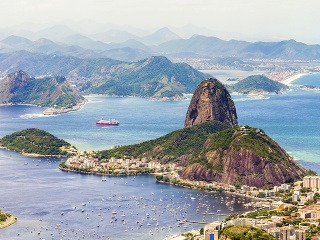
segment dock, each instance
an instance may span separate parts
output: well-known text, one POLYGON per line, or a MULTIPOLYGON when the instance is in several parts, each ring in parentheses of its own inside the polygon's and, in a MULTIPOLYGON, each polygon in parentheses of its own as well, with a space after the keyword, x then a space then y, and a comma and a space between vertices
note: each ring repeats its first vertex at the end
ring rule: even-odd
POLYGON ((192 223, 205 224, 209 224, 209 222, 204 222, 192 220, 184 220, 187 222, 192 223))

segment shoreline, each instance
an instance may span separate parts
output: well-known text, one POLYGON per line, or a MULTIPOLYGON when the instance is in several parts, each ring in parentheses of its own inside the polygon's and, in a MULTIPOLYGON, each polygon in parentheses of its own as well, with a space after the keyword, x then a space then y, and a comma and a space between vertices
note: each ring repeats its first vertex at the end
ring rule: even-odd
MULTIPOLYGON (((165 184, 189 189, 203 191, 209 193, 216 193, 220 191, 218 190, 212 191, 199 188, 198 188, 195 186, 185 186, 182 184, 168 182, 156 180, 157 183, 165 184)), ((221 191, 226 194, 228 194, 234 196, 238 196, 248 198, 254 201, 260 201, 269 202, 269 199, 264 198, 260 198, 252 196, 245 194, 243 194, 235 192, 228 191, 224 189, 221 191)))
MULTIPOLYGON (((81 174, 92 175, 101 176, 116 177, 131 176, 148 175, 155 176, 159 174, 160 173, 131 173, 133 174, 121 173, 115 174, 105 173, 85 171, 71 169, 58 166, 58 169, 65 172, 69 172, 81 174)), ((155 179, 157 183, 169 185, 196 190, 212 193, 219 192, 219 190, 213 191, 211 191, 197 187, 196 185, 192 186, 186 186, 182 184, 167 182, 155 179)), ((271 199, 260 198, 252 196, 246 194, 242 194, 237 192, 228 191, 224 189, 222 190, 225 194, 229 194, 234 196, 238 196, 251 199, 251 200, 256 201, 262 201, 267 202, 271 199)))
POLYGON ((292 82, 300 78, 301 77, 311 74, 312 73, 307 72, 305 73, 297 73, 286 78, 279 81, 280 82, 286 85, 291 86, 295 84, 292 84, 292 82))
POLYGON ((82 106, 83 106, 89 101, 86 99, 80 102, 76 105, 71 108, 48 108, 43 111, 43 114, 46 115, 56 115, 64 113, 68 113, 68 112, 80 110, 82 106))
POLYGON ((65 168, 58 166, 58 169, 65 172, 69 172, 81 174, 92 175, 100 176, 117 177, 131 176, 144 175, 151 175, 154 173, 136 173, 128 174, 124 173, 114 174, 106 173, 94 172, 77 170, 65 168))
POLYGON ((56 115, 64 113, 68 113, 68 112, 80 110, 82 106, 83 106, 89 101, 86 99, 80 102, 76 105, 71 108, 49 108, 43 107, 40 105, 32 104, 18 103, 20 104, 10 103, 0 104, 0 107, 5 106, 31 106, 35 107, 44 108, 44 111, 41 113, 44 115, 56 115))
POLYGON ((44 155, 33 153, 26 153, 17 151, 13 149, 10 149, 6 147, 0 145, 0 149, 6 149, 4 150, 15 152, 21 154, 21 155, 33 158, 47 158, 45 157, 52 158, 65 158, 68 156, 60 155, 44 155))

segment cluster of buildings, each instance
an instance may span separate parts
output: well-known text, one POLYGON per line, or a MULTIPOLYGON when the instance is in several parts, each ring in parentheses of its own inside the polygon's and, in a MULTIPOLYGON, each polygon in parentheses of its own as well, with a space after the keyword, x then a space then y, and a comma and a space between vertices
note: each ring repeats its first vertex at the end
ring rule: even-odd
MULTIPOLYGON (((254 219, 245 217, 232 219, 226 222, 214 222, 205 226, 204 231, 204 240, 218 239, 220 230, 229 225, 242 226, 251 226, 263 229, 271 235, 281 240, 306 240, 306 232, 310 225, 319 226, 320 214, 320 201, 315 201, 315 195, 320 192, 320 176, 305 176, 302 181, 295 182, 294 186, 287 184, 283 184, 280 186, 276 186, 271 190, 257 190, 248 186, 242 186, 240 192, 243 194, 249 194, 253 196, 261 197, 263 195, 272 199, 270 202, 269 209, 273 209, 279 212, 292 207, 295 206, 297 210, 296 212, 291 212, 291 215, 287 216, 273 216, 269 218, 263 217, 254 219), (284 193, 288 195, 292 194, 292 201, 295 205, 291 203, 285 203, 281 201, 275 201, 280 198, 275 196, 277 192, 280 193, 284 193), (301 221, 309 224, 301 224, 293 226, 292 225, 280 227, 285 219, 290 219, 294 220, 301 219, 301 221), (309 205, 306 201, 310 200, 309 205)), ((320 239, 317 235, 313 239, 320 239)))
POLYGON ((296 229, 292 227, 288 226, 280 227, 276 227, 276 225, 279 221, 278 216, 267 220, 263 219, 258 220, 249 218, 240 218, 231 220, 225 223, 221 222, 214 222, 209 224, 204 227, 204 240, 213 240, 211 239, 217 240, 219 237, 219 231, 225 227, 230 225, 241 226, 252 226, 258 228, 264 229, 268 233, 273 236, 281 240, 306 240, 306 229, 300 228, 301 229, 296 229))
POLYGON ((156 172, 171 171, 176 170, 176 163, 161 164, 155 161, 149 161, 144 158, 140 159, 128 158, 115 158, 113 157, 109 159, 103 161, 99 161, 98 159, 91 156, 79 156, 74 156, 68 159, 65 163, 66 167, 70 169, 75 169, 89 171, 93 173, 120 174, 125 174, 136 173, 147 170, 152 172, 156 172))

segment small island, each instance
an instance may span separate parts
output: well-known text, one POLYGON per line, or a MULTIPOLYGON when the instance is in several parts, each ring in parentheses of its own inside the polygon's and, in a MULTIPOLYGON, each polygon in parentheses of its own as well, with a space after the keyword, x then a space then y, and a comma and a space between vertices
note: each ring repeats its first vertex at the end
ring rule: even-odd
POLYGON ((288 86, 276 81, 274 81, 263 75, 254 75, 246 78, 233 85, 231 85, 227 86, 229 91, 239 93, 251 95, 262 94, 269 94, 273 93, 278 94, 285 90, 289 89, 289 87, 288 86))
POLYGON ((51 134, 45 131, 34 128, 24 130, 20 131, 7 135, 0 139, 0 146, 4 148, 16 151, 25 155, 33 157, 50 156, 65 157, 75 155, 77 151, 71 144, 61 139, 59 139, 51 134))
POLYGON ((3 228, 7 227, 15 223, 18 220, 15 217, 10 214, 3 212, 0 209, 0 229, 3 228))

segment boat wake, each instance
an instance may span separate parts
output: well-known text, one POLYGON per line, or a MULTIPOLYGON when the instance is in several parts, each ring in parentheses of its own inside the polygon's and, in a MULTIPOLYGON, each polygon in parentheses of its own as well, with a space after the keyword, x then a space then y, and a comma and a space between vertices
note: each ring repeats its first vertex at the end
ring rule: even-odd
POLYGON ((37 114, 24 114, 18 117, 25 119, 40 118, 47 117, 51 117, 56 116, 58 115, 45 115, 41 113, 37 114))
POLYGON ((238 102, 246 101, 261 100, 265 100, 270 98, 271 97, 261 96, 249 96, 251 97, 236 98, 233 99, 233 101, 238 102))

